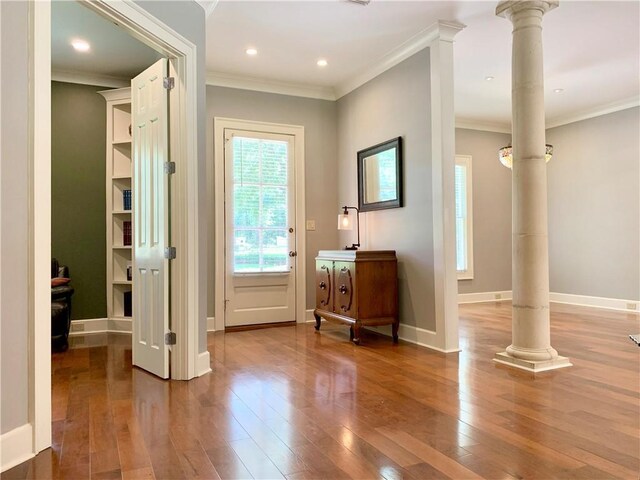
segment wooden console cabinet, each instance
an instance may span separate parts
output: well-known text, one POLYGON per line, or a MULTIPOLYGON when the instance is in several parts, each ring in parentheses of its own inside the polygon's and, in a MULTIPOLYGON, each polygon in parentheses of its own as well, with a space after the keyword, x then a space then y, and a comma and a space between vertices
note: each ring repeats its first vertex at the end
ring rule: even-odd
POLYGON ((393 341, 397 343, 399 322, 398 311, 397 259, 394 251, 340 250, 336 251, 320 251, 316 259, 316 307, 314 311, 316 322, 316 330, 320 330, 321 318, 350 325, 350 338, 356 345, 360 344, 360 332, 362 326, 392 325, 393 341))

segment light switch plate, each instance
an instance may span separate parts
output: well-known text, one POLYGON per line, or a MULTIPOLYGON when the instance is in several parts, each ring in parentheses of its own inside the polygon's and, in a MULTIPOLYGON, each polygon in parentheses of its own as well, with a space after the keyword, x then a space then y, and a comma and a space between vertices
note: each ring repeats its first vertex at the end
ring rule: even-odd
POLYGON ((306 223, 306 230, 309 231, 315 231, 316 227, 315 222, 315 220, 307 220, 306 223))

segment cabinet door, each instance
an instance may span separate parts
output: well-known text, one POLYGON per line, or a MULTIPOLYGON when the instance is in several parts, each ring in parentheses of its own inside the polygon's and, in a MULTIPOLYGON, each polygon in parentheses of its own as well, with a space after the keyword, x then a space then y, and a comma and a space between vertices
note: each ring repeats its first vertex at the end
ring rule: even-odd
POLYGON ((356 286, 355 263, 351 262, 335 262, 334 266, 335 272, 334 298, 335 306, 334 311, 339 314, 349 317, 356 318, 357 314, 356 295, 356 286))
POLYGON ((316 260, 316 308, 329 311, 333 311, 333 287, 332 283, 333 269, 333 261, 316 260))

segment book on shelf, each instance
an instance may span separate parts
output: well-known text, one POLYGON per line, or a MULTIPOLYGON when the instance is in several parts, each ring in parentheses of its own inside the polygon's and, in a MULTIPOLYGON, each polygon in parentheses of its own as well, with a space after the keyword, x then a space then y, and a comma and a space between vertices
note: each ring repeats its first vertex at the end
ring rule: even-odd
POLYGON ((123 292, 123 313, 125 317, 131 317, 132 315, 132 292, 130 291, 125 291, 127 292, 123 292))
POLYGON ((132 244, 132 228, 131 221, 124 221, 123 224, 123 245, 126 246, 131 246, 132 244))
POLYGON ((124 189, 123 192, 123 210, 131 210, 131 189, 124 189))

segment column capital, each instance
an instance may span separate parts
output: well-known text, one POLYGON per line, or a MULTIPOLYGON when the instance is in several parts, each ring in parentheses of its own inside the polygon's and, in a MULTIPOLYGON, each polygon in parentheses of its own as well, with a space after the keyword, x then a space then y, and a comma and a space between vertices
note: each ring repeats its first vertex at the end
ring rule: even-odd
POLYGON ((559 0, 501 0, 496 7, 495 15, 510 19, 511 19, 513 15, 523 11, 532 10, 539 10, 543 16, 547 12, 555 8, 559 5, 559 0))

